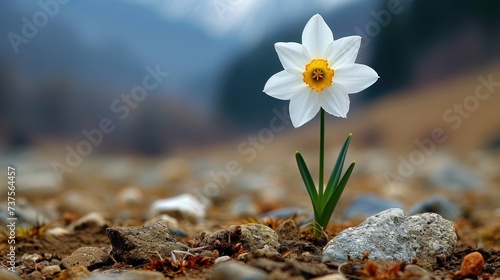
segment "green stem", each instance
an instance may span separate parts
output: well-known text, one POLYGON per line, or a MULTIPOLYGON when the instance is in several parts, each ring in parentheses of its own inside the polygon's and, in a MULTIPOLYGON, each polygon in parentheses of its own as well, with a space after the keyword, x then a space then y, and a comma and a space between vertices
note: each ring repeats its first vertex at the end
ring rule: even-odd
MULTIPOLYGON (((320 144, 319 167, 319 182, 318 201, 320 208, 318 215, 322 215, 322 211, 324 208, 323 203, 326 203, 324 196, 324 188, 323 184, 324 176, 324 132, 325 112, 323 108, 320 109, 320 144)), ((320 217, 315 217, 314 234, 315 237, 320 238, 322 234, 322 230, 320 222, 320 217)))
POLYGON ((323 205, 323 194, 324 166, 324 132, 325 112, 323 108, 321 108, 320 111, 320 147, 319 168, 319 194, 321 205, 323 205))

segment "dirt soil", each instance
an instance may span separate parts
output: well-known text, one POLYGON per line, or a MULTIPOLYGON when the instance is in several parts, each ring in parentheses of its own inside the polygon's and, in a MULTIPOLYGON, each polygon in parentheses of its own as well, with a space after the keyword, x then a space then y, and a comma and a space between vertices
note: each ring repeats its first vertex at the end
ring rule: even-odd
MULTIPOLYGON (((326 243, 326 238, 320 239, 313 238, 308 230, 302 230, 300 240, 283 242, 279 250, 279 255, 268 254, 256 251, 250 252, 241 251, 232 255, 232 259, 237 259, 253 266, 266 270, 276 279, 309 279, 320 276, 340 272, 350 279, 412 279, 412 275, 405 277, 402 273, 406 264, 391 264, 371 261, 368 256, 363 260, 354 260, 346 264, 328 263, 322 263, 319 256, 322 248, 326 243)), ((87 246, 103 248, 106 252, 110 250, 110 244, 105 232, 105 228, 89 228, 76 231, 72 234, 56 237, 42 233, 45 227, 33 227, 30 232, 19 238, 16 249, 18 257, 18 268, 22 278, 27 279, 58 279, 62 274, 40 278, 34 277, 33 271, 39 271, 44 267, 43 263, 57 264, 62 258, 69 255, 78 248, 87 246), (26 254, 38 254, 43 257, 36 261, 19 259, 26 254)), ((493 279, 500 277, 500 225, 491 225, 476 227, 468 219, 462 219, 455 223, 459 239, 458 245, 451 257, 441 257, 437 259, 437 264, 430 273, 443 279, 464 279, 458 272, 466 254, 477 251, 483 255, 485 263, 479 279, 493 279), (479 235, 483 236, 483 248, 477 248, 475 241, 479 235)), ((119 263, 94 270, 91 274, 131 270, 156 270, 162 272, 167 278, 178 279, 208 279, 213 265, 213 259, 187 258, 187 265, 177 266, 167 256, 162 263, 157 260, 145 265, 134 267, 119 263)), ((358 222, 346 223, 330 225, 328 231, 330 238, 345 228, 358 222)), ((9 249, 4 238, 0 249, 1 263, 7 263, 6 255, 9 249)), ((268 219, 261 222, 273 228, 280 224, 282 220, 268 219)), ((193 245, 194 240, 191 236, 176 239, 185 244, 193 245)), ((249 221, 242 220, 233 222, 241 224, 249 221)))

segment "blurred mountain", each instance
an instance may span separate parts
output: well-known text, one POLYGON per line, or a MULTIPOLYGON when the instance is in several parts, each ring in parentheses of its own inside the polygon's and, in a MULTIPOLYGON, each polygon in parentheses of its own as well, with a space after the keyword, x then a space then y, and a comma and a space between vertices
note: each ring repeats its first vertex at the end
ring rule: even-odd
MULTIPOLYGON (((489 62, 500 57, 500 18, 500 2, 495 0, 479 1, 459 1, 448 0, 439 2, 431 1, 380 1, 375 2, 363 1, 323 15, 333 30, 335 38, 351 35, 360 35, 364 38, 357 62, 369 65, 377 71, 381 78, 376 84, 358 95, 351 95, 351 101, 372 101, 382 96, 394 93, 406 87, 420 87, 447 79, 489 62), (388 12, 390 6, 395 2, 399 4, 397 13, 388 12)), ((270 97, 261 92, 265 83, 273 74, 283 70, 273 46, 275 42, 300 42, 305 22, 284 29, 270 37, 253 50, 240 56, 227 70, 226 81, 222 87, 218 107, 234 121, 235 126, 256 127, 265 126, 272 116, 272 108, 282 108, 284 102, 270 97)))
MULTIPOLYGON (((209 61, 213 54, 227 52, 234 44, 229 40, 219 39, 215 45, 214 39, 195 26, 182 21, 172 22, 167 20, 147 7, 133 2, 111 0, 107 1, 74 1, 69 4, 59 6, 60 12, 49 18, 47 25, 39 28, 38 33, 25 44, 19 45, 19 53, 15 53, 8 39, 0 41, 0 56, 24 73, 34 82, 63 74, 75 78, 79 82, 107 86, 112 85, 121 90, 127 90, 139 83, 144 75, 144 68, 148 65, 161 65, 163 69, 172 73, 176 80, 161 85, 160 89, 180 89, 180 84, 189 83, 189 79, 198 79, 205 83, 211 81, 210 63, 192 64, 196 61, 209 61), (201 53, 199 45, 204 45, 201 53), (189 57, 179 54, 189 53, 189 57)), ((23 16, 33 23, 33 16, 43 9, 35 2, 13 1, 1 1, 0 6, 2 16, 0 20, 0 32, 7 35, 10 31, 22 36, 23 16)))
MULTIPOLYGON (((216 81, 216 72, 212 71, 210 60, 216 59, 214 53, 227 52, 232 45, 224 39, 214 40, 197 27, 183 22, 170 22, 143 5, 124 1, 74 1, 69 4, 59 6, 59 12, 53 17, 49 17, 47 24, 39 29, 27 44, 19 44, 17 53, 6 35, 0 42, 0 72, 4 74, 0 78, 0 128, 7 144, 29 144, 45 138, 81 137, 81 129, 96 127, 101 118, 114 116, 109 105, 123 94, 130 94, 134 86, 141 85, 148 65, 154 69, 158 66, 161 72, 169 72, 170 76, 155 89, 148 93, 148 97, 117 130, 116 136, 130 134, 121 146, 144 151, 162 151, 175 141, 195 140, 203 137, 193 135, 196 130, 203 136, 205 129, 218 130, 210 124, 203 106, 211 98, 204 90, 216 81), (145 137, 141 140, 139 135, 146 135, 152 126, 158 137, 145 137), (190 117, 179 111, 179 107, 185 108, 184 112, 190 112, 190 117), (198 51, 203 45, 203 52, 198 51)), ((14 33, 23 37, 22 29, 26 20, 32 23, 36 14, 44 10, 37 2, 15 1, 0 1, 0 34, 14 33)))

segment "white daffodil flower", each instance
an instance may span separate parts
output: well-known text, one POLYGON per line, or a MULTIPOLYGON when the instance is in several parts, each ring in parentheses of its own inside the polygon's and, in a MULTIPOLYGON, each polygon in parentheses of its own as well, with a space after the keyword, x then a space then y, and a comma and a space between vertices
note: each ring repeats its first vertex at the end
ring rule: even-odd
POLYGON ((349 110, 349 94, 356 93, 365 89, 378 80, 379 76, 373 69, 365 65, 354 63, 360 47, 361 36, 351 36, 334 40, 332 31, 320 15, 316 14, 307 22, 302 35, 302 44, 291 42, 279 42, 274 45, 284 70, 273 75, 266 83, 263 91, 272 97, 283 100, 290 100, 289 110, 292 123, 296 128, 301 126, 313 118, 322 107, 328 113, 335 116, 345 118, 349 110))

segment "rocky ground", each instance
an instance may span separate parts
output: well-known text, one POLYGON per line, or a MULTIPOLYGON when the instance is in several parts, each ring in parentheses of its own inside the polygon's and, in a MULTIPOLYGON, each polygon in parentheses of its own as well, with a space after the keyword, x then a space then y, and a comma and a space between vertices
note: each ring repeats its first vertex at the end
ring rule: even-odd
MULTIPOLYGON (((383 158, 374 151, 360 153, 354 149, 353 154, 368 165, 358 168, 347 188, 330 224, 322 238, 314 238, 308 226, 312 219, 308 197, 293 164, 278 166, 279 159, 264 155, 254 162, 238 166, 240 173, 231 176, 227 163, 232 161, 230 152, 205 159, 195 158, 138 159, 134 158, 90 158, 60 184, 40 171, 30 171, 29 163, 18 178, 15 268, 22 279, 144 279, 306 279, 409 279, 461 279, 470 278, 493 279, 500 278, 500 177, 494 167, 500 164, 497 151, 471 155, 465 162, 446 154, 436 154, 429 161, 426 168, 422 168, 409 180, 387 185, 374 174, 381 174, 383 158), (451 221, 448 227, 445 219, 426 221, 431 227, 417 226, 437 238, 426 242, 435 244, 427 251, 414 255, 407 245, 420 238, 405 222, 390 229, 378 239, 364 239, 367 244, 349 250, 346 259, 325 259, 324 248, 332 238, 343 238, 340 244, 348 244, 350 240, 363 240, 365 232, 373 231, 370 236, 383 231, 387 224, 368 223, 368 227, 352 232, 343 230, 360 224, 365 218, 389 208, 402 208, 409 215, 421 212, 434 212, 451 221), (386 260, 391 256, 380 256, 378 251, 367 248, 371 242, 387 248, 390 254, 408 253, 397 261, 386 260), (479 159, 493 168, 473 164, 479 159), (404 231, 401 236, 391 235, 393 231, 404 231), (210 189, 214 181, 222 187, 210 189), (439 235, 447 229, 451 228, 449 235, 439 235), (452 244, 457 245, 446 250, 441 247, 452 244)), ((9 230, 4 230, 1 237, 0 260, 5 268, 9 268, 9 230)), ((1 279, 18 279, 9 274, 1 279)))

